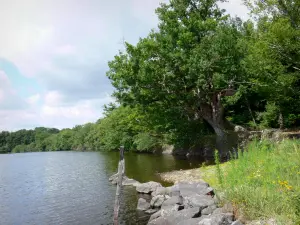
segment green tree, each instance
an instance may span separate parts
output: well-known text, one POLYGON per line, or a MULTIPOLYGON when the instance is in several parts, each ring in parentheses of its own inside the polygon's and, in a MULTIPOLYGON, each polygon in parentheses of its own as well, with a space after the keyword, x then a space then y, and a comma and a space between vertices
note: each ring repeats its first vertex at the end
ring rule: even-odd
POLYGON ((240 63, 243 56, 237 44, 240 34, 235 23, 231 23, 228 18, 218 6, 218 0, 171 0, 169 4, 163 4, 157 10, 159 21, 159 30, 151 32, 148 37, 140 40, 136 46, 126 44, 126 52, 118 55, 109 64, 110 69, 107 74, 117 91, 113 93, 122 104, 139 105, 146 107, 162 108, 167 111, 176 111, 192 120, 205 120, 214 130, 218 138, 218 148, 225 148, 226 130, 230 124, 224 119, 224 109, 222 101, 224 97, 233 95, 238 86, 238 81, 243 80, 243 73, 240 63))
POLYGON ((287 1, 281 0, 275 1, 267 0, 265 1, 244 1, 252 10, 253 15, 257 17, 257 29, 248 37, 248 51, 247 56, 244 62, 246 72, 251 79, 252 83, 256 84, 251 87, 254 92, 258 93, 264 97, 266 107, 264 112, 260 113, 260 118, 264 127, 274 127, 295 126, 290 118, 297 118, 300 111, 296 105, 300 104, 300 44, 299 40, 300 34, 300 1, 287 1))
POLYGON ((60 131, 60 132, 57 136, 57 150, 60 151, 67 151, 72 150, 73 143, 74 139, 74 132, 70 129, 64 129, 60 131))

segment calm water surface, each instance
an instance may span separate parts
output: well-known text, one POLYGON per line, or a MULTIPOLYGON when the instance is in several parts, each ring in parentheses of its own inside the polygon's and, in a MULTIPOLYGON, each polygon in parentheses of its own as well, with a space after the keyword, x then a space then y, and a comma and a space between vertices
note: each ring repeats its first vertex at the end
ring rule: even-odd
MULTIPOLYGON (((114 201, 116 187, 108 182, 108 178, 116 171, 118 160, 118 153, 80 152, 49 152, 45 153, 27 153, 0 155, 0 225, 95 225, 112 224, 113 205, 114 201)), ((152 180, 161 182, 156 173, 161 172, 170 171, 176 169, 185 169, 199 166, 200 161, 194 161, 180 160, 168 155, 161 156, 142 154, 126 154, 126 175, 141 182, 146 182, 152 180)), ((123 191, 123 196, 121 200, 120 217, 121 224, 146 224, 148 216, 140 212, 136 211, 136 207, 138 196, 134 188, 126 187, 123 191)))

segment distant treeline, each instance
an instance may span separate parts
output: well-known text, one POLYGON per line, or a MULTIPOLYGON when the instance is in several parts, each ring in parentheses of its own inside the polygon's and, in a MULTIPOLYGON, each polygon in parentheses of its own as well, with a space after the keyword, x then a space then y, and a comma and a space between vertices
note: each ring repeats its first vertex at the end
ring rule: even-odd
POLYGON ((140 39, 136 46, 125 42, 125 50, 117 55, 109 64, 107 75, 115 89, 114 95, 118 104, 109 104, 105 109, 105 117, 97 122, 59 131, 54 129, 38 128, 32 131, 2 132, 0 136, 0 152, 76 150, 116 150, 123 144, 127 150, 144 151, 153 151, 160 150, 164 144, 172 144, 180 148, 191 148, 200 144, 202 136, 216 134, 216 149, 226 148, 228 131, 233 130, 235 124, 251 129, 274 128, 296 128, 300 125, 300 0, 281 1, 265 0, 244 0, 245 5, 250 9, 252 20, 243 21, 239 18, 232 18, 221 8, 218 0, 170 0, 170 3, 162 4, 156 11, 159 21, 158 28, 151 31, 147 37, 140 39))

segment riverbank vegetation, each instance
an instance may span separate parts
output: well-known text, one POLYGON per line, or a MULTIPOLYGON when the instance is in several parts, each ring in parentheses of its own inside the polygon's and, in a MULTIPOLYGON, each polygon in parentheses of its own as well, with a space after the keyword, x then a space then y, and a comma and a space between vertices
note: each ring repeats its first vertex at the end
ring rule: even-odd
POLYGON ((156 11, 159 21, 158 27, 150 32, 148 36, 140 39, 136 45, 125 43, 125 50, 117 55, 109 64, 107 75, 115 88, 114 95, 116 102, 105 107, 104 117, 93 123, 53 132, 46 128, 38 128, 32 131, 23 130, 13 133, 1 132, 0 137, 0 152, 75 150, 117 150, 121 144, 128 150, 153 152, 161 149, 164 144, 172 144, 177 148, 188 149, 201 144, 200 139, 205 135, 215 134, 216 140, 216 148, 223 152, 229 150, 228 132, 237 124, 250 129, 275 128, 296 128, 300 126, 300 49, 300 4, 298 0, 282 1, 264 0, 243 0, 250 10, 251 18, 246 21, 227 15, 220 5, 221 0, 172 0, 168 3, 162 4, 156 11))
POLYGON ((300 140, 286 140, 277 143, 267 140, 262 141, 256 141, 250 142, 244 150, 235 154, 231 153, 231 160, 224 163, 219 163, 218 157, 215 165, 203 165, 197 169, 174 171, 160 174, 162 179, 169 182, 199 181, 204 180, 214 188, 217 195, 221 200, 221 204, 226 204, 231 203, 235 212, 235 216, 243 221, 256 220, 267 221, 270 219, 277 220, 276 224, 289 225, 300 224, 300 140))
POLYGON ((300 141, 292 140, 286 140, 278 143, 268 141, 258 142, 256 141, 249 144, 245 151, 239 152, 237 160, 233 154, 231 160, 225 164, 218 164, 202 170, 204 179, 211 183, 216 189, 222 193, 222 197, 225 202, 231 202, 236 210, 237 216, 243 216, 249 219, 268 219, 272 218, 277 220, 279 224, 300 224, 300 141))

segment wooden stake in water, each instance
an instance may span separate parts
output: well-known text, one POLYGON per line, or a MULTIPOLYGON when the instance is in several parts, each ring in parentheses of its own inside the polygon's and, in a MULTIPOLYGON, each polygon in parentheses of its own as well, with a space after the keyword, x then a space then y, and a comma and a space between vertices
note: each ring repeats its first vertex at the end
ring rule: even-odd
POLYGON ((120 148, 120 157, 118 167, 118 179, 116 193, 115 199, 114 212, 114 225, 118 225, 118 216, 120 204, 119 202, 120 200, 120 195, 122 187, 122 182, 125 170, 124 153, 124 148, 122 145, 120 148))

